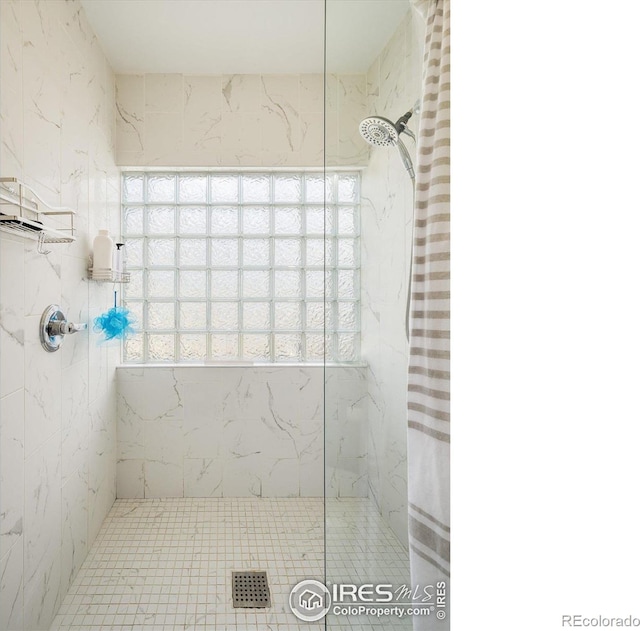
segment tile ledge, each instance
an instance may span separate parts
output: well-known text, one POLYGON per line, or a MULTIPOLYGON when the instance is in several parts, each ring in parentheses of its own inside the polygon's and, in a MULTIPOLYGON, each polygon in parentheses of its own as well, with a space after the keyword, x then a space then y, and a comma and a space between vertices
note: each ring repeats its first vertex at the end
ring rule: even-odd
POLYGON ((224 362, 215 362, 210 363, 124 363, 116 366, 116 370, 143 369, 168 369, 182 368, 192 369, 215 368, 273 368, 277 369, 286 368, 364 368, 368 366, 368 362, 340 363, 300 363, 302 362, 280 363, 224 362))

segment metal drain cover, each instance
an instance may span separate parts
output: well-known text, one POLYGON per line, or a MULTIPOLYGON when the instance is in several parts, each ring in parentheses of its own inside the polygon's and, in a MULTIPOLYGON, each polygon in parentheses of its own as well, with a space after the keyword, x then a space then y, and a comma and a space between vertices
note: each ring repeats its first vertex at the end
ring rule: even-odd
POLYGON ((270 595, 266 572, 264 571, 243 571, 239 572, 232 572, 232 576, 233 608, 266 608, 271 606, 270 595))

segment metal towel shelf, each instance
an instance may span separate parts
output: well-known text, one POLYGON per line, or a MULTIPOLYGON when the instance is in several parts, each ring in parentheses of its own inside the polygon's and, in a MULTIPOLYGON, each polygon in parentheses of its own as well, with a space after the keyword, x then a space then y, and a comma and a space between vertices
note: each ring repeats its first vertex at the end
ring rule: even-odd
POLYGON ((0 178, 0 230, 33 239, 38 239, 38 252, 46 255, 50 252, 44 249, 44 244, 53 243, 70 243, 76 240, 74 220, 75 211, 68 208, 50 206, 45 202, 28 186, 16 178, 12 177, 0 178), (44 223, 42 219, 67 216, 68 226, 54 228, 44 223))

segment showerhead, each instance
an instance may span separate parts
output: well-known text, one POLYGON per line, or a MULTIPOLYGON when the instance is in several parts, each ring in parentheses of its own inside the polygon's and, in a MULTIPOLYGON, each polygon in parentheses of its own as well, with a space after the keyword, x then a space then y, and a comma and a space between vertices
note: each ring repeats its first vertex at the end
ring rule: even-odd
POLYGON ((366 142, 373 146, 388 147, 397 145, 399 138, 399 133, 393 122, 383 117, 373 116, 364 119, 360 124, 359 129, 361 135, 366 142))
POLYGON ((415 136, 407 127, 407 123, 411 117, 414 111, 417 111, 418 103, 413 109, 407 112, 394 123, 390 120, 386 118, 378 116, 374 116, 366 118, 360 123, 359 130, 361 135, 366 142, 371 145, 381 147, 388 147, 397 146, 399 150, 402 161, 411 179, 415 181, 415 176, 413 166, 410 155, 406 147, 400 138, 400 134, 405 133, 415 140, 415 136))

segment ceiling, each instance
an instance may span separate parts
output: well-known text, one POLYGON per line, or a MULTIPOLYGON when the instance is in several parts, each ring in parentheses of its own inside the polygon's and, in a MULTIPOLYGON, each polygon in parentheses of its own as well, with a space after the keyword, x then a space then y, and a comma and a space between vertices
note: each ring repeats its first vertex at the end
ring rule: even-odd
MULTIPOLYGON (((164 73, 207 74, 313 73, 324 72, 324 0, 81 0, 89 20, 115 72, 121 74, 164 73)), ((389 39, 409 9, 409 0, 327 0, 327 71, 338 73, 364 73, 389 39)))

